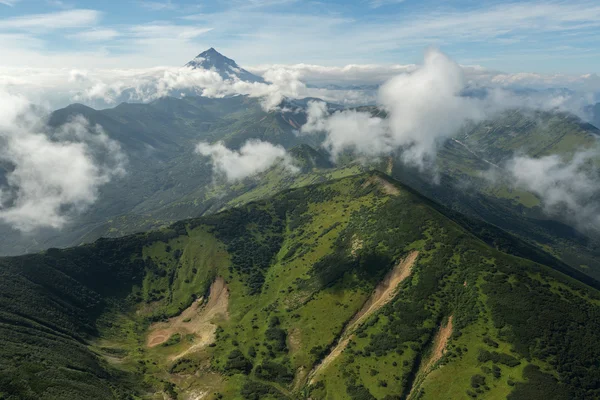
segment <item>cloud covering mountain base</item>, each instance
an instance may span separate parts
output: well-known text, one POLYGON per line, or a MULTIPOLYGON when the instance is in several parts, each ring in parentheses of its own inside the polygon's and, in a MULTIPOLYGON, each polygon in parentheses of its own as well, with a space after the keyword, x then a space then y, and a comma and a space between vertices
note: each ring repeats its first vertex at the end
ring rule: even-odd
POLYGON ((79 117, 56 129, 51 129, 36 114, 29 103, 23 98, 0 92, 0 163, 5 171, 0 189, 0 220, 26 233, 42 227, 60 228, 69 222, 69 218, 81 212, 95 202, 100 187, 116 177, 121 176, 125 173, 126 157, 118 143, 107 136, 100 126, 92 126, 83 118, 79 117))
POLYGON ((228 181, 237 181, 257 174, 265 171, 275 164, 280 163, 284 168, 293 173, 298 172, 298 168, 293 165, 293 160, 282 146, 274 145, 269 142, 257 140, 249 140, 238 150, 232 150, 228 148, 221 142, 211 144, 204 142, 199 143, 196 148, 196 152, 204 156, 210 157, 215 173, 219 175, 223 175, 228 181))

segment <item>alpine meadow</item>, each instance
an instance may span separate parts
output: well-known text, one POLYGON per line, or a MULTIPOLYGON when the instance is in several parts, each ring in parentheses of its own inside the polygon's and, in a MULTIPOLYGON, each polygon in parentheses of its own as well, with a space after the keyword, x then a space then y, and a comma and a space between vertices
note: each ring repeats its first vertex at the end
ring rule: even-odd
POLYGON ((600 6, 591 0, 413 1, 367 0, 311 2, 303 0, 188 0, 112 2, 88 1, 0 0, 0 400, 438 400, 443 399, 574 400, 600 399, 600 76, 600 59, 595 40, 600 32, 600 6))

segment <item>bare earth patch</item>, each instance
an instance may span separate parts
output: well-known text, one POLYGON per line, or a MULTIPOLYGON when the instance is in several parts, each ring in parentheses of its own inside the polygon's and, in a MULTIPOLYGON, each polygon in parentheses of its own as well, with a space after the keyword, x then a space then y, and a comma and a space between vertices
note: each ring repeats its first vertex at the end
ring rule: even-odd
POLYGON ((288 334, 288 346, 291 352, 294 353, 298 351, 300 349, 301 345, 301 333, 300 329, 297 328, 293 328, 288 334))
POLYGON ((175 359, 179 358, 186 354, 204 347, 214 341, 215 332, 217 327, 213 322, 215 319, 222 318, 228 319, 228 304, 229 292, 226 284, 223 278, 218 277, 211 286, 208 300, 205 305, 201 299, 197 300, 188 308, 182 312, 179 316, 171 318, 166 322, 160 322, 152 324, 149 328, 150 332, 147 339, 147 347, 154 347, 166 342, 173 334, 178 333, 184 336, 190 334, 195 336, 194 344, 184 352, 172 358, 175 359))
POLYGON ((433 343, 432 351, 427 360, 422 363, 417 373, 416 378, 407 399, 411 399, 422 384, 427 376, 434 368, 443 355, 447 347, 448 341, 452 334, 453 330, 453 316, 450 316, 445 326, 441 326, 434 338, 433 343))
POLYGON ((453 330, 453 316, 450 316, 446 325, 441 327, 440 328, 434 339, 432 353, 426 365, 423 372, 428 373, 442 357, 444 353, 449 339, 452 334, 453 330))
POLYGON ((355 234, 354 236, 353 234, 352 241, 351 254, 353 257, 357 257, 358 251, 362 249, 364 245, 364 241, 362 240, 355 234))
POLYGON ((350 321, 340 336, 337 344, 329 354, 324 358, 322 362, 315 366, 309 375, 309 382, 313 385, 316 376, 335 360, 343 351, 349 343, 353 334, 360 325, 376 312, 391 301, 396 295, 399 284, 407 278, 411 274, 413 266, 418 256, 419 251, 413 251, 396 265, 384 278, 377 286, 370 297, 350 321))
POLYGON ((363 187, 367 187, 374 184, 379 185, 384 193, 393 196, 397 196, 400 194, 400 190, 394 185, 390 182, 378 176, 371 176, 363 185, 363 187))

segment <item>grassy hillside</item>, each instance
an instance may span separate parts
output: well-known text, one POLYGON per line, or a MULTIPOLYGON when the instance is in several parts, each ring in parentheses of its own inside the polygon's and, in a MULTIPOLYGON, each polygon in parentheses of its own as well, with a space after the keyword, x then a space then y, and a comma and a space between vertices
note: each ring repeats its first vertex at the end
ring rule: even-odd
POLYGON ((90 245, 0 260, 0 398, 79 398, 280 399, 291 398, 336 399, 437 399, 441 398, 518 399, 584 399, 600 397, 599 384, 600 295, 597 282, 498 229, 442 208, 380 173, 367 173, 285 191, 271 198, 198 219, 183 221, 161 231, 115 239, 104 239, 90 245))

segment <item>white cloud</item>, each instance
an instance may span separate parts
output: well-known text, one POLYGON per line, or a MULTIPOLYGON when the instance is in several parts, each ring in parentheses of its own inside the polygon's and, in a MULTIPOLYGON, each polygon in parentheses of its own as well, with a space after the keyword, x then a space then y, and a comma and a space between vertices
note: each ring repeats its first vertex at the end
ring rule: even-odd
POLYGON ((377 8, 388 5, 394 4, 398 4, 403 2, 406 0, 369 0, 369 6, 372 8, 377 8))
POLYGON ((276 6, 289 5, 298 2, 300 0, 245 0, 239 1, 239 0, 234 2, 242 8, 263 8, 276 6))
POLYGON ((269 65, 265 64, 252 67, 246 67, 246 69, 253 73, 262 75, 271 70, 285 70, 297 74, 298 78, 308 83, 315 85, 378 85, 399 74, 413 71, 417 66, 413 64, 404 65, 398 64, 387 65, 367 64, 351 64, 343 66, 326 66, 307 64, 294 64, 290 65, 278 64, 269 65))
POLYGON ((388 113, 387 118, 372 117, 369 113, 352 111, 339 111, 328 117, 323 106, 311 105, 308 110, 308 123, 301 131, 307 133, 323 128, 327 133, 325 144, 335 158, 345 149, 352 149, 361 154, 369 156, 383 155, 401 148, 406 161, 421 166, 435 156, 439 144, 457 131, 466 121, 483 119, 494 106, 485 100, 462 96, 462 92, 467 85, 462 68, 438 50, 432 49, 426 52, 423 65, 416 68, 413 72, 401 74, 391 79, 380 88, 378 98, 380 106, 388 113))
POLYGON ((238 150, 233 150, 229 149, 221 142, 214 144, 209 144, 203 141, 197 145, 196 152, 204 156, 211 157, 213 167, 216 173, 224 175, 227 180, 232 181, 236 181, 253 176, 268 169, 275 164, 279 163, 290 172, 295 173, 299 170, 293 164, 293 160, 287 153, 285 149, 281 146, 258 140, 249 140, 238 150))
POLYGON ((20 1, 21 0, 0 0, 0 4, 12 7, 20 1))
POLYGON ((177 38, 182 39, 191 39, 197 37, 213 30, 213 28, 207 27, 184 26, 168 24, 149 24, 147 25, 137 25, 130 28, 130 33, 134 38, 167 39, 177 38))
POLYGON ((414 44, 424 44, 446 42, 456 40, 464 42, 479 42, 487 40, 505 40, 507 36, 528 35, 543 33, 570 32, 579 31, 585 35, 585 30, 599 25, 600 7, 596 2, 584 1, 563 2, 559 1, 533 1, 527 2, 500 3, 490 7, 482 6, 468 10, 455 10, 447 11, 442 9, 434 10, 429 9, 422 14, 406 15, 402 23, 397 23, 395 27, 389 26, 374 27, 362 41, 370 40, 379 33, 387 41, 409 41, 414 44))
POLYGON ((328 108, 326 102, 314 101, 308 102, 306 113, 307 115, 307 120, 305 124, 301 127, 301 133, 311 133, 328 130, 326 125, 328 114, 328 108))
MULTIPOLYGON (((379 99, 379 104, 391 108, 396 102, 381 89, 379 97, 373 85, 386 81, 393 82, 413 76, 416 80, 424 72, 422 67, 410 64, 405 66, 351 65, 344 67, 328 67, 302 64, 293 66, 277 65, 260 68, 260 73, 269 84, 222 79, 216 72, 182 67, 161 67, 141 69, 59 68, 38 68, 0 67, 0 87, 13 93, 22 93, 36 102, 55 108, 64 106, 73 102, 82 102, 95 107, 109 107, 123 101, 138 102, 148 102, 167 95, 177 96, 181 94, 217 97, 240 94, 263 98, 264 109, 274 110, 284 97, 293 98, 313 97, 347 106, 374 104, 379 99), (366 84, 368 89, 337 89, 307 86, 304 82, 312 80, 322 84, 329 82, 349 87, 355 82, 359 85, 366 84)), ((581 110, 595 99, 589 94, 565 92, 527 92, 517 95, 511 91, 489 90, 486 107, 498 106, 502 104, 546 109, 557 108, 584 116, 581 110)), ((488 86, 495 88, 511 87, 493 79, 501 73, 473 66, 461 67, 451 61, 447 72, 451 70, 459 79, 458 85, 462 88, 488 86)), ((155 42, 159 36, 167 36, 172 27, 157 24, 134 28, 139 41, 155 42)), ((591 86, 594 75, 588 75, 580 81, 582 85, 591 86)), ((473 102, 467 98, 454 94, 450 96, 462 103, 473 102)), ((10 42, 28 39, 11 36, 5 39, 10 42)), ((441 98, 437 89, 432 89, 433 100, 441 98)), ((425 124, 434 123, 425 117, 425 124)), ((4 38, 0 33, 0 45, 4 38)), ((563 81, 556 82, 560 88, 563 81)), ((426 100, 424 107, 431 103, 426 100)))
MULTIPOLYGON (((541 0, 503 3, 474 2, 471 7, 454 7, 450 4, 408 8, 400 13, 355 19, 338 13, 309 13, 305 14, 227 11, 218 13, 208 13, 198 17, 209 21, 227 36, 226 44, 219 46, 225 50, 238 50, 238 59, 246 64, 275 60, 298 60, 315 63, 328 63, 332 61, 371 62, 376 59, 390 59, 390 54, 397 54, 403 57, 411 57, 417 49, 428 45, 451 46, 462 49, 474 43, 488 51, 499 45, 517 50, 522 58, 528 59, 533 56, 531 50, 524 53, 523 49, 547 50, 550 45, 547 35, 553 35, 553 44, 567 42, 592 52, 595 32, 592 28, 600 25, 600 7, 596 2, 588 0, 570 1, 545 1, 541 0), (558 36, 562 32, 577 35, 568 38, 558 36), (512 47, 506 41, 519 39, 512 47), (547 40, 540 40, 540 36, 545 34, 547 40), (367 48, 368 52, 356 51, 367 48)), ((568 54, 581 53, 575 49, 570 49, 568 54)), ((458 53, 472 57, 475 53, 458 53)))
POLYGON ((108 41, 113 39, 119 36, 119 32, 115 30, 111 29, 96 29, 92 30, 83 31, 67 36, 70 38, 88 42, 104 41, 108 41))
POLYGON ((311 101, 307 109, 307 123, 301 127, 301 134, 308 134, 323 131, 328 132, 323 145, 331 154, 335 158, 345 150, 349 149, 370 157, 376 157, 390 152, 395 148, 389 133, 389 126, 387 121, 377 117, 373 117, 368 113, 351 110, 338 111, 329 116, 326 104, 322 102, 311 101))
POLYGON ((96 24, 100 19, 101 15, 100 11, 84 9, 76 9, 72 10, 41 14, 32 14, 15 17, 0 19, 0 30, 7 30, 5 29, 18 30, 49 31, 62 29, 88 27, 96 24))
MULTIPOLYGON (((360 18, 325 2, 307 2, 304 12, 298 12, 296 7, 267 8, 271 6, 286 5, 287 0, 262 0, 249 3, 248 1, 224 2, 217 12, 190 15, 187 20, 205 21, 215 28, 210 38, 226 51, 237 51, 236 58, 244 64, 263 62, 308 62, 312 63, 349 62, 356 63, 405 57, 412 58, 421 46, 435 45, 457 50, 457 55, 471 59, 490 59, 489 53, 506 52, 497 56, 497 62, 506 62, 506 53, 513 54, 512 59, 534 62, 549 70, 548 63, 540 64, 539 55, 563 60, 567 57, 593 57, 600 18, 600 6, 593 0, 534 0, 518 2, 473 2, 465 7, 457 7, 450 4, 436 4, 426 7, 416 7, 412 4, 389 15, 368 13, 360 18), (474 44, 477 51, 463 51, 474 44), (368 47, 369 52, 357 51, 368 47)), ((199 42, 194 47, 182 45, 135 47, 135 43, 122 38, 104 54, 95 49, 80 49, 75 63, 70 63, 70 54, 75 51, 57 47, 50 39, 38 34, 36 38, 45 41, 45 48, 31 49, 12 45, 9 61, 15 65, 25 64, 43 66, 48 64, 46 59, 51 55, 60 58, 63 66, 82 67, 102 64, 109 55, 112 64, 121 67, 146 67, 161 64, 184 64, 191 55, 198 52, 199 42)), ((152 5, 158 8, 176 6, 180 12, 190 6, 156 0, 152 5)), ((21 26, 36 15, 24 15, 23 21, 1 20, 0 24, 6 23, 21 26)), ((45 29, 51 29, 51 14, 43 14, 45 29)), ((580 65, 573 62, 572 70, 580 70, 580 65)), ((175 23, 173 19, 169 24, 184 27, 189 25, 175 23)), ((114 26, 102 26, 102 29, 122 29, 114 26)), ((26 26, 35 29, 34 23, 28 22, 26 26)), ((204 42, 202 47, 209 47, 213 43, 204 42)))
POLYGON ((5 177, 6 184, 0 187, 0 220, 24 232, 29 232, 42 227, 60 228, 69 222, 70 218, 89 207, 97 198, 99 188, 115 177, 124 174, 125 157, 118 143, 108 138, 100 126, 91 126, 82 118, 77 118, 56 129, 51 129, 30 112, 29 103, 22 97, 0 92, 0 162, 9 167, 5 177))
POLYGON ((283 69, 272 69, 263 74, 268 83, 250 83, 237 80, 225 80, 215 71, 182 67, 161 67, 146 69, 65 69, 43 68, 0 68, 0 87, 13 93, 23 93, 37 103, 41 102, 52 108, 62 107, 73 102, 82 102, 95 107, 107 107, 123 101, 144 102, 151 101, 166 95, 178 96, 182 93, 189 95, 203 95, 209 97, 220 97, 240 94, 261 98, 265 110, 275 109, 284 97, 295 98, 318 97, 328 101, 349 105, 363 104, 374 101, 373 94, 357 90, 335 90, 308 88, 299 80, 296 72, 283 69))
POLYGON ((600 178, 597 168, 594 164, 599 155, 597 151, 591 150, 577 152, 571 159, 564 159, 557 155, 551 155, 538 158, 533 158, 526 156, 516 156, 505 164, 505 170, 509 173, 508 180, 516 187, 532 192, 540 198, 544 210, 551 215, 561 215, 573 220, 581 229, 600 228, 600 206, 598 200, 600 193, 600 178))
POLYGON ((412 163, 421 164, 423 159, 434 157, 439 140, 445 140, 453 134, 468 120, 479 120, 484 118, 486 105, 480 100, 461 96, 461 92, 466 86, 466 80, 463 71, 459 65, 437 50, 428 50, 425 55, 423 66, 409 74, 403 74, 393 78, 380 88, 380 102, 389 113, 388 121, 394 144, 407 150, 404 154, 412 163))
POLYGON ((423 65, 411 67, 389 80, 380 87, 378 95, 378 105, 388 113, 385 119, 374 117, 367 113, 359 113, 352 111, 339 111, 329 116, 324 105, 311 104, 308 109, 308 120, 301 132, 308 133, 321 130, 327 133, 325 145, 335 158, 346 148, 367 156, 383 155, 400 148, 406 162, 423 167, 435 158, 439 145, 456 133, 468 121, 477 121, 492 117, 498 112, 511 108, 522 108, 569 111, 582 116, 585 105, 594 100, 589 96, 567 92, 529 92, 519 93, 498 87, 486 88, 484 96, 467 96, 463 93, 469 88, 468 69, 460 66, 438 50, 432 49, 426 52, 423 65))
POLYGON ((66 9, 68 8, 72 8, 73 7, 72 4, 64 2, 65 1, 59 0, 46 0, 46 3, 54 7, 66 9))
MULTIPOLYGON (((400 74, 413 72, 419 67, 415 64, 350 64, 343 66, 327 66, 308 64, 264 64, 260 65, 245 67, 248 71, 261 76, 271 69, 285 70, 296 73, 299 79, 311 85, 324 86, 336 85, 341 87, 356 86, 377 86, 400 74)), ((600 78, 596 73, 578 74, 548 74, 524 72, 507 73, 489 69, 475 65, 461 65, 469 86, 478 86, 512 88, 533 88, 537 89, 558 88, 566 88, 589 91, 600 90, 600 78)))

